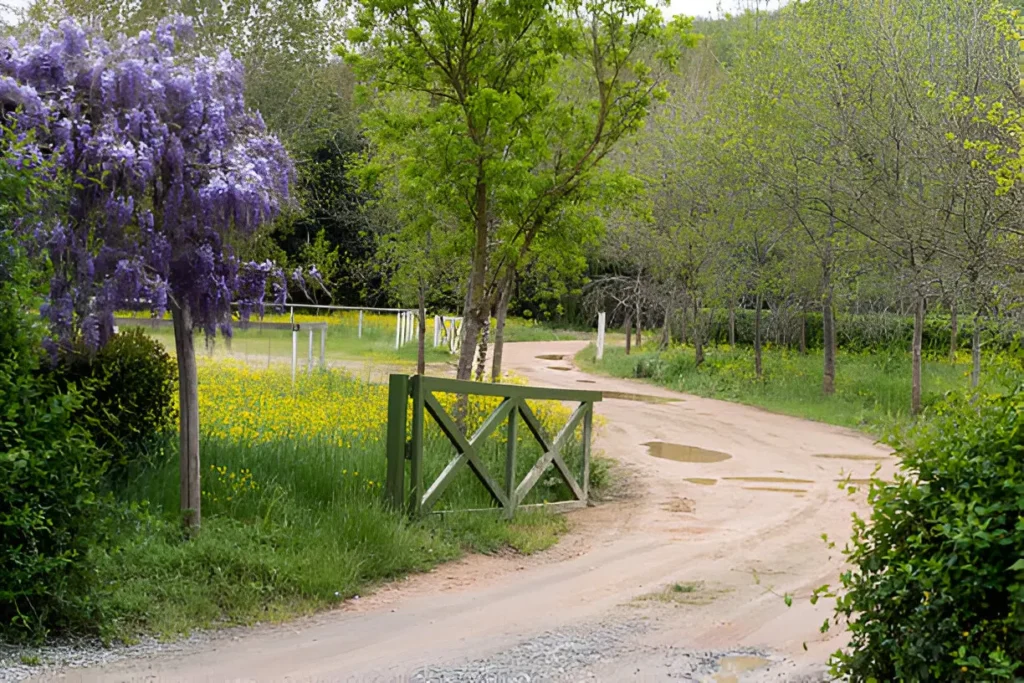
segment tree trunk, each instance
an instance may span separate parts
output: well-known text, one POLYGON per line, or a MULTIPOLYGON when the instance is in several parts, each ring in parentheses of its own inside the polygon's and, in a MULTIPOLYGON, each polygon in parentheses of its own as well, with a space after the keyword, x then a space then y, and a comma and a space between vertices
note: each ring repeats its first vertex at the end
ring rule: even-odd
POLYGON ((503 356, 504 328, 513 287, 512 278, 509 278, 500 296, 496 313, 496 327, 493 351, 492 372, 492 382, 501 382, 501 377, 503 356))
POLYGON ((807 330, 807 312, 805 306, 801 313, 800 327, 799 344, 799 351, 801 355, 806 355, 807 353, 806 328, 807 330))
POLYGON ((688 313, 685 301, 681 313, 681 343, 685 345, 690 337, 688 323, 688 313))
POLYGON ((693 327, 692 325, 695 354, 695 368, 699 368, 705 360, 704 355, 702 332, 699 319, 700 303, 698 299, 694 296, 693 301, 693 327))
POLYGON ((418 292, 418 319, 419 333, 417 353, 417 374, 421 375, 425 374, 425 350, 426 328, 425 291, 425 286, 421 282, 418 292))
POLYGON ((736 329, 735 310, 735 306, 731 304, 729 311, 729 343, 730 347, 735 347, 736 341, 736 329))
POLYGON ((755 306, 754 353, 755 357, 755 372, 758 379, 762 377, 763 368, 762 359, 762 354, 761 323, 762 317, 763 295, 759 293, 756 297, 755 306))
POLYGON ((671 320, 672 310, 671 306, 666 306, 664 313, 664 320, 662 334, 661 348, 664 349, 668 348, 671 342, 671 320))
POLYGON ((980 382, 981 362, 981 317, 975 314, 974 323, 974 328, 972 332, 972 359, 971 382, 972 388, 977 388, 980 382))
POLYGON ((826 286, 822 302, 823 364, 823 380, 822 389, 824 395, 831 395, 835 393, 836 357, 836 336, 833 301, 833 294, 830 282, 826 282, 826 286))
POLYGON ((476 381, 481 382, 484 380, 490 330, 489 318, 486 325, 483 328, 479 344, 476 371, 476 381))
POLYGON ((958 332, 959 334, 958 317, 957 302, 954 296, 950 301, 950 342, 949 359, 950 363, 955 363, 958 346, 958 332))
POLYGON ((636 339, 635 344, 637 349, 640 349, 642 345, 642 341, 641 337, 642 331, 642 318, 640 306, 638 301, 636 308, 636 339))
POLYGON ((172 314, 179 380, 180 487, 180 507, 184 524, 191 531, 199 530, 201 521, 201 489, 200 474, 198 388, 197 368, 193 335, 193 324, 189 307, 186 302, 182 307, 172 303, 172 314))
POLYGON ((911 406, 912 414, 917 415, 921 412, 922 376, 922 342, 925 311, 925 298, 919 294, 914 317, 914 326, 912 344, 912 385, 911 406))
POLYGON ((631 348, 632 322, 632 315, 627 315, 624 327, 626 336, 625 352, 627 356, 630 354, 631 348))
POLYGON ((472 256, 472 269, 467 295, 467 303, 464 313, 464 336, 457 368, 457 379, 464 380, 471 379, 479 334, 485 326, 489 327, 489 308, 486 301, 485 282, 488 259, 488 214, 487 185, 483 178, 482 162, 478 171, 475 192, 475 243, 472 256))

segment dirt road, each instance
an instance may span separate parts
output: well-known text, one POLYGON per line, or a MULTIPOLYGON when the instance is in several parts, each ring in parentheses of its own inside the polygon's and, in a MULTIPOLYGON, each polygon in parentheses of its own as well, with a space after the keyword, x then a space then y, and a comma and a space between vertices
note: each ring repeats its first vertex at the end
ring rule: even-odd
POLYGON ((818 633, 832 606, 807 603, 812 588, 836 580, 841 558, 820 539, 823 532, 842 543, 848 533, 850 512, 865 506, 863 492, 850 497, 835 482, 848 472, 858 479, 868 476, 879 461, 889 470, 893 460, 866 435, 733 404, 685 396, 639 383, 588 376, 569 366, 582 342, 508 344, 505 365, 540 386, 587 388, 675 399, 666 403, 610 398, 597 407, 604 420, 595 449, 620 462, 634 483, 635 495, 573 514, 570 536, 540 558, 474 557, 398 583, 326 615, 238 637, 219 639, 185 656, 126 662, 107 669, 70 672, 64 680, 453 680, 531 681, 548 680, 694 680, 698 681, 813 680, 842 637, 818 633), (660 454, 682 459, 653 458, 647 445, 653 441, 715 451, 664 448, 660 454), (787 608, 781 595, 794 595, 793 607, 787 608), (567 360, 539 359, 564 354, 567 360))

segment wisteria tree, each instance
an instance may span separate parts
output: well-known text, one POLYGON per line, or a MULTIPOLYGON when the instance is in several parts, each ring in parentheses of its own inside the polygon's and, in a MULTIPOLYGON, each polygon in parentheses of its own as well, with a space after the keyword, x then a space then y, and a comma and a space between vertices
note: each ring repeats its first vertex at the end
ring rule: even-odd
POLYGON ((181 506, 187 526, 195 528, 200 524, 200 479, 197 380, 193 332, 200 328, 210 339, 219 331, 230 336, 232 303, 236 301, 241 320, 262 311, 267 293, 280 303, 286 294, 285 275, 271 263, 238 263, 231 248, 276 214, 288 194, 294 168, 280 142, 267 132, 261 117, 244 106, 242 66, 225 51, 215 58, 194 55, 189 45, 193 31, 189 20, 170 17, 154 31, 108 41, 70 20, 22 44, 10 39, 0 58, 0 102, 5 122, 38 140, 38 153, 53 157, 69 183, 67 218, 49 234, 47 244, 54 271, 44 315, 50 320, 54 350, 78 340, 95 349, 112 336, 114 309, 147 309, 159 316, 169 309, 173 317, 180 387, 181 506))

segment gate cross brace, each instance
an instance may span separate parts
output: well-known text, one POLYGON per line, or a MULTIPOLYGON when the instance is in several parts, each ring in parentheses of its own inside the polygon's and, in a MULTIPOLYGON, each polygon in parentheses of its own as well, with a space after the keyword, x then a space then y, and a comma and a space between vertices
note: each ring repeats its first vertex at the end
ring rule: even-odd
POLYGON ((467 440, 453 420, 437 400, 432 392, 428 391, 424 393, 424 407, 434 418, 441 429, 460 454, 449 463, 423 496, 421 508, 428 511, 443 493, 461 467, 468 464, 491 495, 503 508, 509 509, 511 502, 495 481, 478 457, 477 448, 504 420, 518 402, 516 399, 505 399, 502 403, 481 425, 471 439, 467 440))

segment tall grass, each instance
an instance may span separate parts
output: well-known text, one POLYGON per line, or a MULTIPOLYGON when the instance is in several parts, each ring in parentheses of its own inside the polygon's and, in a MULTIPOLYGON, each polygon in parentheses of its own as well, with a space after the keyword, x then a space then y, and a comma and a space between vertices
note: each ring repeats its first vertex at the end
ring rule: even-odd
MULTIPOLYGON (((606 348, 602 363, 595 363, 593 345, 577 354, 577 362, 584 368, 618 377, 637 377, 683 392, 758 406, 771 411, 838 425, 870 430, 877 434, 910 421, 911 368, 909 355, 903 352, 852 353, 840 351, 837 358, 837 374, 834 395, 826 396, 822 394, 823 362, 821 351, 802 354, 787 348, 766 348, 764 352, 764 375, 760 380, 755 375, 752 349, 745 347, 711 347, 706 350, 706 362, 698 370, 695 366, 693 348, 676 347, 663 351, 655 349, 636 351, 627 356, 622 348, 606 348)), ((948 392, 969 389, 970 362, 967 354, 962 354, 955 365, 936 357, 926 360, 923 366, 923 402, 927 406, 948 392)), ((1008 353, 988 354, 983 364, 983 389, 1007 387, 1024 377, 1022 360, 1008 353)))
MULTIPOLYGON (((489 552, 505 546, 529 553, 550 545, 564 527, 564 519, 544 513, 523 513, 510 523, 493 514, 453 514, 413 522, 384 505, 386 389, 334 371, 302 377, 293 390, 287 369, 258 370, 240 363, 204 362, 200 367, 203 528, 195 539, 184 538, 178 520, 178 463, 173 441, 151 464, 141 464, 116 493, 123 503, 109 521, 109 536, 118 541, 94 552, 102 589, 96 601, 108 636, 124 637, 143 632, 179 633, 195 627, 273 619, 322 608, 353 596, 379 580, 427 568, 467 550, 489 552)), ((467 467, 439 501, 438 508, 451 510, 495 505, 467 467)), ((428 418, 425 463, 427 485, 454 456, 454 448, 428 418)), ((504 487, 505 431, 500 429, 483 444, 480 457, 504 487)), ((567 499, 569 489, 555 476, 545 476, 527 503, 567 499)), ((536 412, 550 433, 557 431, 569 413, 560 403, 535 404, 536 412)), ((471 433, 497 404, 497 399, 473 398, 465 421, 471 433)), ((541 454, 521 428, 517 478, 521 478, 541 454)), ((573 468, 581 467, 579 435, 566 454, 573 468)), ((439 400, 451 406, 455 397, 444 395, 439 400)))

